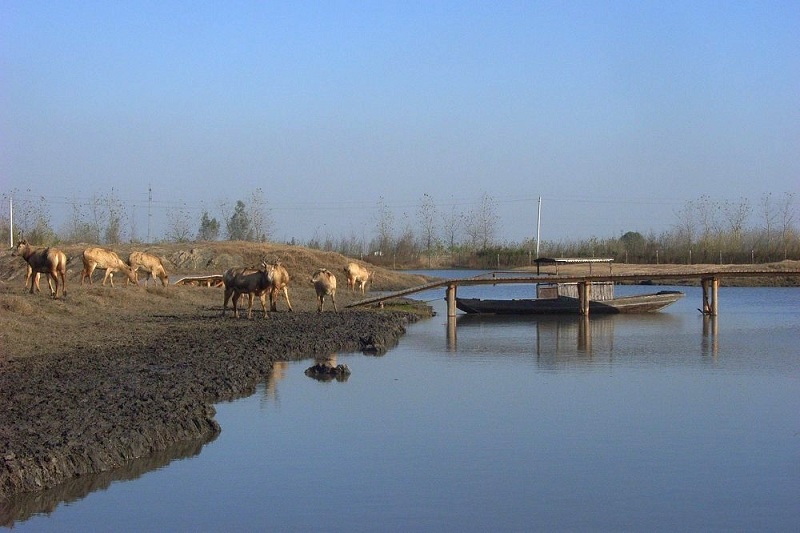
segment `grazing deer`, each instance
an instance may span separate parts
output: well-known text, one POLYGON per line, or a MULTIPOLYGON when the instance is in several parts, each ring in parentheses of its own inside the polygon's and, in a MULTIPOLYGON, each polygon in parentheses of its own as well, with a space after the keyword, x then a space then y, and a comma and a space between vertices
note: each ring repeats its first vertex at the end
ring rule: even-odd
POLYGON ((112 289, 114 287, 113 282, 113 273, 116 271, 121 271, 126 274, 129 281, 136 283, 137 279, 133 270, 113 251, 95 247, 84 250, 82 257, 84 268, 81 273, 81 285, 83 285, 84 279, 88 278, 90 284, 93 284, 92 275, 95 269, 105 269, 105 274, 102 284, 104 286, 107 280, 110 280, 112 289))
POLYGON ((370 271, 354 262, 350 262, 343 270, 346 275, 348 288, 354 291, 357 283, 363 295, 364 294, 366 285, 368 281, 374 281, 374 271, 370 271))
MULTIPOLYGON (((145 280, 145 287, 147 287, 149 280, 157 277, 162 282, 162 286, 166 287, 169 283, 169 279, 162 262, 160 258, 146 252, 134 251, 129 256, 128 263, 135 274, 137 283, 138 283, 138 270, 140 269, 149 274, 145 280)), ((125 282, 127 286, 128 281, 125 282)), ((154 279, 154 284, 156 283, 154 279)))

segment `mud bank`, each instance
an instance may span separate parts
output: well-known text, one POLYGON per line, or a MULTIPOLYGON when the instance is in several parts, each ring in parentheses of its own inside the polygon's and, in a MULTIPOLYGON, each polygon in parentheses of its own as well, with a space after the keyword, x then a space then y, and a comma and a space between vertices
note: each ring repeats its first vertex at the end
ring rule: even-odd
POLYGON ((181 442, 208 440, 221 431, 214 418, 213 403, 251 393, 269 374, 275 361, 297 360, 340 352, 382 353, 397 343, 406 325, 419 319, 416 314, 399 311, 366 310, 319 314, 311 312, 272 313, 270 319, 241 320, 219 319, 216 313, 191 315, 153 315, 141 319, 135 333, 127 332, 125 340, 110 346, 100 342, 54 355, 0 359, 0 503, 15 494, 46 489, 82 475, 114 470, 138 458, 143 458, 181 442))

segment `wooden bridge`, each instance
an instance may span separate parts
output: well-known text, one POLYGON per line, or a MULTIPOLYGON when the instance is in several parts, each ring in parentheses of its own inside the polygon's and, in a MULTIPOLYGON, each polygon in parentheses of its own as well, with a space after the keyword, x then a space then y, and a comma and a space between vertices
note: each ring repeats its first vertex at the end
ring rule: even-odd
POLYGON ((467 278, 458 278, 442 280, 354 302, 345 307, 353 307, 369 305, 395 298, 442 287, 446 287, 447 312, 449 317, 456 317, 455 300, 458 286, 469 285, 532 284, 543 283, 574 283, 578 284, 579 308, 582 315, 589 315, 590 284, 600 282, 625 283, 637 284, 645 282, 679 280, 683 282, 690 280, 699 280, 703 291, 702 313, 712 316, 717 316, 719 312, 719 300, 718 293, 721 280, 733 278, 780 278, 800 276, 800 270, 738 270, 732 269, 703 271, 701 272, 688 270, 684 272, 644 273, 614 274, 560 275, 538 274, 534 275, 501 277, 493 273, 467 278))

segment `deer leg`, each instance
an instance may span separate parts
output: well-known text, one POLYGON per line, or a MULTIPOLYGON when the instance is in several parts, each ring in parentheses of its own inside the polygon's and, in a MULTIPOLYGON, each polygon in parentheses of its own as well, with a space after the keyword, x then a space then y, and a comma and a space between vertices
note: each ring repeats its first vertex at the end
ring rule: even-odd
POLYGON ((284 287, 283 289, 284 295, 286 299, 287 305, 289 309, 289 311, 293 311, 293 309, 289 299, 288 292, 288 287, 284 287))

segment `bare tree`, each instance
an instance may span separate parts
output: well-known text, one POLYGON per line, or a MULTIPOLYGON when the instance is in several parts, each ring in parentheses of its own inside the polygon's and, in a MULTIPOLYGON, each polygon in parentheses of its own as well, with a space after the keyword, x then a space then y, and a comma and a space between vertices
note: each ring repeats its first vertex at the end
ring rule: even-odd
POLYGON ((422 244, 428 259, 430 265, 432 251, 436 243, 436 207, 430 195, 426 193, 423 196, 421 204, 418 208, 417 213, 421 229, 421 236, 422 244))
POLYGON ((182 207, 169 210, 167 214, 169 225, 167 233, 167 240, 175 242, 188 242, 191 236, 190 223, 190 217, 188 209, 185 202, 182 207))
POLYGON ((678 221, 675 226, 676 231, 679 239, 684 241, 687 249, 691 249, 691 246, 695 243, 697 228, 697 220, 694 202, 689 201, 685 204, 681 210, 676 212, 675 214, 678 221))
POLYGON ((402 222, 403 220, 403 228, 402 233, 395 246, 395 256, 402 260, 407 261, 416 259, 415 237, 411 218, 407 213, 403 213, 402 222))
POLYGON ((726 201, 721 208, 727 223, 727 232, 730 236, 731 241, 730 245, 731 249, 736 249, 740 248, 743 238, 744 229, 751 212, 751 208, 749 203, 746 198, 741 198, 739 202, 735 203, 726 201))
POLYGON ((112 188, 109 194, 101 199, 104 205, 105 219, 105 228, 103 234, 105 243, 112 244, 116 244, 122 242, 122 231, 123 225, 126 215, 124 206, 112 188))
POLYGON ((470 213, 466 228, 472 246, 480 250, 486 250, 495 242, 496 235, 499 218, 496 212, 494 199, 487 193, 483 193, 478 204, 470 213))
POLYGON ((70 215, 65 225, 65 234, 67 242, 98 242, 97 237, 98 232, 95 230, 95 226, 88 221, 86 213, 82 204, 77 198, 73 198, 72 202, 70 215))
POLYGON ((764 225, 765 236, 768 248, 772 239, 772 229, 778 219, 778 214, 774 211, 772 193, 765 193, 761 199, 761 209, 764 225))
POLYGON ((377 245, 380 253, 388 253, 393 247, 394 217, 382 196, 379 199, 377 228, 378 240, 377 245))
POLYGON ((458 211, 455 205, 452 205, 449 214, 446 215, 443 220, 443 235, 450 252, 453 252, 459 239, 459 235, 464 224, 464 219, 463 214, 458 211))
POLYGON ((255 241, 265 241, 269 240, 273 231, 274 221, 268 208, 268 204, 261 188, 257 188, 251 195, 249 212, 251 225, 255 241))
POLYGON ((794 214, 794 208, 795 194, 790 192, 786 192, 780 205, 782 228, 781 235, 784 254, 784 259, 788 258, 789 243, 793 232, 794 214))
POLYGON ((45 245, 57 242, 57 236, 51 226, 51 219, 50 210, 46 198, 42 196, 33 197, 31 189, 27 189, 23 195, 17 190, 12 191, 12 195, 15 199, 14 212, 14 229, 15 233, 14 240, 18 239, 21 234, 27 240, 34 243, 45 245))
POLYGON ((51 222, 50 209, 44 196, 40 196, 34 205, 33 216, 33 225, 28 231, 28 238, 33 241, 46 245, 56 243, 58 238, 55 232, 52 228, 51 222))

